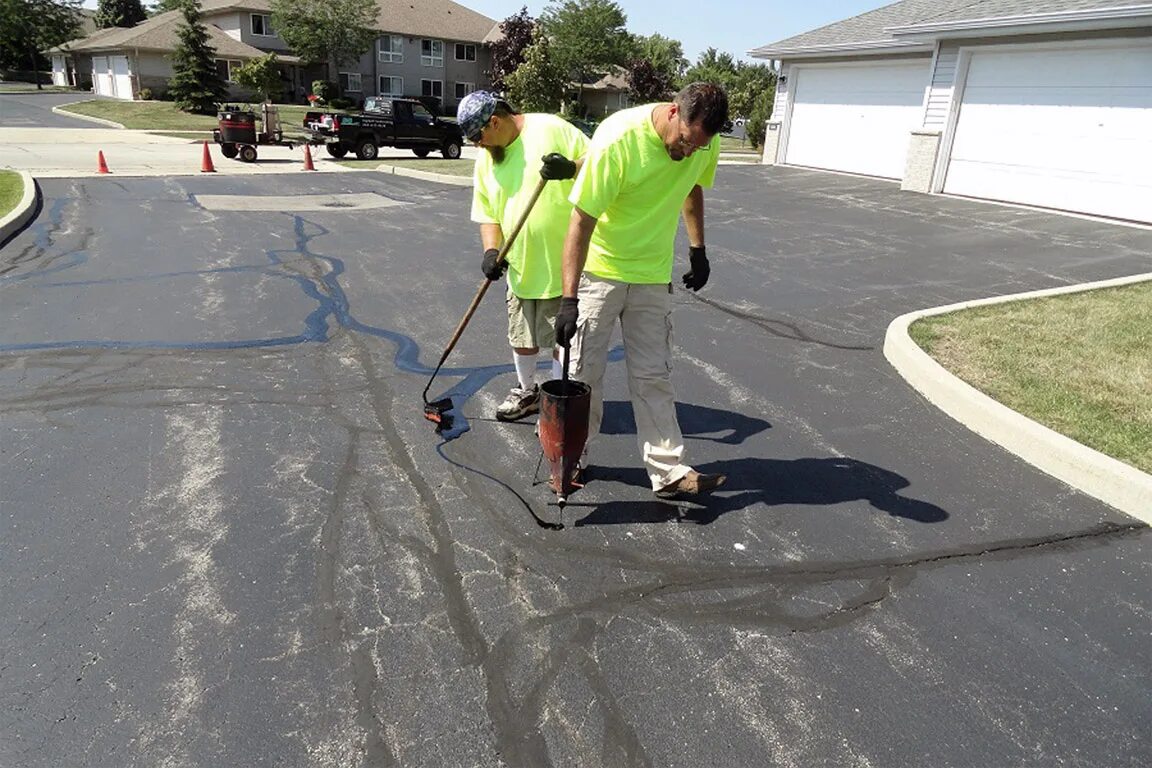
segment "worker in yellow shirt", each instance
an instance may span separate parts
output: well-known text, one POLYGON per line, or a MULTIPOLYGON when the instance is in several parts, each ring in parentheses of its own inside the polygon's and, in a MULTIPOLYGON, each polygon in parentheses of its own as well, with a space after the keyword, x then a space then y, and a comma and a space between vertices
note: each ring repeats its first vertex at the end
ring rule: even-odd
POLYGON ((706 284, 710 273, 704 238, 704 189, 714 183, 719 153, 717 135, 728 120, 728 98, 720 85, 696 82, 679 91, 673 102, 625 109, 608 116, 597 129, 569 198, 574 206, 564 248, 562 298, 556 321, 557 344, 571 347, 573 377, 591 386, 590 435, 598 433, 603 411, 602 384, 609 342, 616 322, 620 322, 639 445, 653 491, 659 498, 707 493, 725 482, 725 475, 699 473, 684 462, 684 443, 677 419, 671 377, 671 309, 674 242, 681 214, 685 222, 689 245, 690 270, 682 276, 684 286, 696 292, 706 284))
POLYGON ((561 292, 561 260, 572 204, 567 200, 576 173, 588 145, 584 134, 564 119, 550 114, 520 114, 495 94, 479 90, 464 97, 456 112, 464 136, 484 149, 475 162, 471 219, 479 224, 483 256, 481 268, 487 278, 498 281, 507 266, 508 339, 512 348, 517 383, 496 410, 496 418, 507 422, 539 411, 539 388, 535 381, 536 358, 542 348, 552 353, 553 379, 561 376, 556 360, 554 328, 561 292), (524 212, 541 176, 549 180, 502 263, 496 263, 504 239, 524 212))

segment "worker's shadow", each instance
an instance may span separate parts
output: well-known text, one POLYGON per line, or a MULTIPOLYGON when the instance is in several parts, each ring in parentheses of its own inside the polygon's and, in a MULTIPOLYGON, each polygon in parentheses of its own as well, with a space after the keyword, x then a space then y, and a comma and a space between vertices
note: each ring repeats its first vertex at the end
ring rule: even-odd
MULTIPOLYGON (((689 500, 610 501, 599 505, 589 514, 575 522, 576 526, 639 523, 685 522, 705 525, 713 522, 723 514, 757 505, 829 505, 856 500, 867 500, 875 509, 893 516, 923 523, 940 523, 950 516, 945 510, 929 502, 903 496, 899 492, 909 486, 909 481, 899 474, 868 463, 845 457, 784 460, 747 458, 696 466, 699 471, 727 474, 727 482, 712 495, 689 500)), ((615 481, 648 489, 648 478, 642 468, 593 467, 588 474, 589 481, 615 481)))
MULTIPOLYGON (((677 419, 683 435, 688 438, 733 445, 740 444, 753 435, 771 428, 771 424, 765 420, 730 411, 697 405, 676 402, 677 419)), ((605 400, 600 435, 635 435, 637 431, 631 403, 605 400)))

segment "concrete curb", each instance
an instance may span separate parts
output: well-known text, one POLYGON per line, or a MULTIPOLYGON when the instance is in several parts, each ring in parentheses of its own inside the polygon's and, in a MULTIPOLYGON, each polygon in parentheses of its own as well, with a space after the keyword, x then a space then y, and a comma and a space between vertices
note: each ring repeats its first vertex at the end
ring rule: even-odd
POLYGON ((884 356, 914 388, 947 414, 978 434, 1010 451, 1042 471, 1148 524, 1152 524, 1152 476, 1064 436, 1006 407, 954 376, 937 363, 909 337, 908 328, 915 320, 974 307, 1125 285, 1152 280, 1152 272, 1129 277, 966 302, 908 313, 894 319, 886 330, 884 356))
POLYGON ((51 112, 73 118, 79 119, 113 128, 124 129, 124 125, 112 121, 85 115, 79 113, 68 111, 66 107, 83 102, 74 102, 69 104, 59 105, 52 108, 51 112))
POLYGON ((472 176, 460 176, 423 171, 390 165, 385 163, 380 165, 375 169, 379 172, 387 173, 458 186, 473 186, 472 176))
POLYGON ((13 210, 0 219, 0 246, 6 243, 8 239, 22 228, 33 216, 37 208, 39 199, 39 190, 32 176, 27 171, 17 171, 22 178, 24 187, 22 198, 13 210))

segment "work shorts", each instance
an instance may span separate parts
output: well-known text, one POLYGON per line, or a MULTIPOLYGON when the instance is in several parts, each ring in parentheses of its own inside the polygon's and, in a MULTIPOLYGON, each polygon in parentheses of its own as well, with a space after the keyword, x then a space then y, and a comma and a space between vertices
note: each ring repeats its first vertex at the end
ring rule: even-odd
POLYGON ((560 305, 560 297, 548 299, 522 299, 516 296, 509 290, 506 297, 508 312, 508 337, 511 348, 539 348, 549 350, 555 346, 555 321, 560 305))

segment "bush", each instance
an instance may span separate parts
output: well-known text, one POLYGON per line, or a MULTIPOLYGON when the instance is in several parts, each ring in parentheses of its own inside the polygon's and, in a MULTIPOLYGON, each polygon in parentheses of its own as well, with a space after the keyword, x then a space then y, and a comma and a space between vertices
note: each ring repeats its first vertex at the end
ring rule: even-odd
POLYGON ((138 92, 137 97, 139 100, 148 101, 153 99, 153 93, 150 88, 144 87, 138 92))
POLYGON ((332 109, 341 110, 353 109, 357 104, 357 100, 343 97, 334 97, 327 102, 332 109))
POLYGON ((320 100, 324 102, 329 102, 334 98, 338 98, 339 94, 339 88, 338 84, 328 81, 320 80, 312 81, 311 92, 320 100))
POLYGON ((760 149, 765 137, 767 123, 772 111, 775 95, 774 88, 757 97, 753 104, 753 108, 744 125, 745 133, 747 140, 754 149, 760 149))

